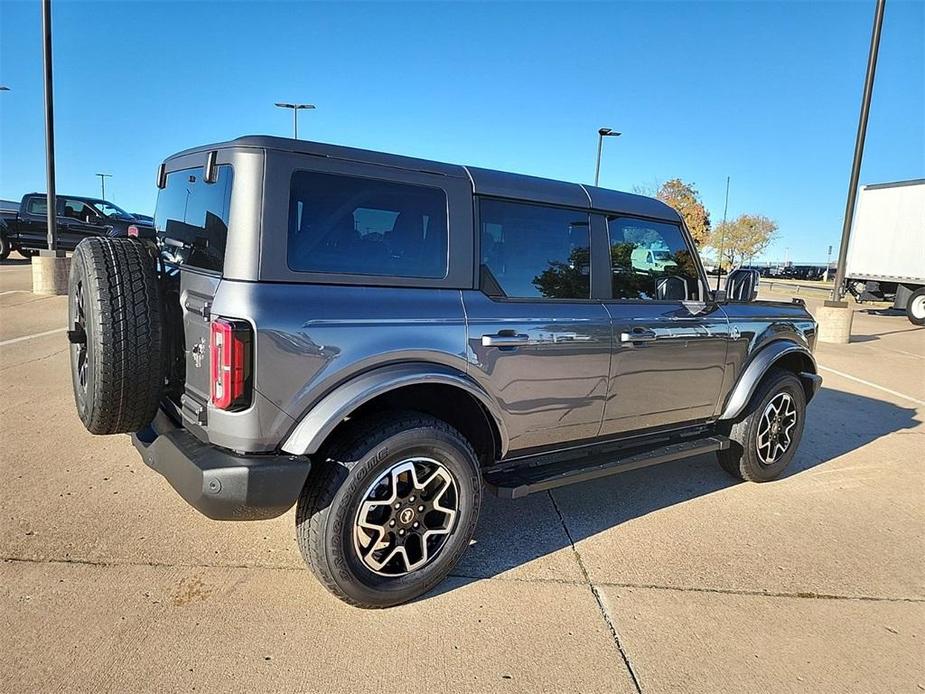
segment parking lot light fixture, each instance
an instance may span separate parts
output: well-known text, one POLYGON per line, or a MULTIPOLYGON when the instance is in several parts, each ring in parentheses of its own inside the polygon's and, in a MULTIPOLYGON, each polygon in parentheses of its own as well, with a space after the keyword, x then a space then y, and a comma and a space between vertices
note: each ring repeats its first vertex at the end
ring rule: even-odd
POLYGON ((623 133, 615 131, 610 128, 601 128, 598 130, 599 136, 599 142, 598 146, 594 185, 598 187, 602 150, 602 145, 604 137, 619 137, 623 133))
POLYGON ((293 138, 298 140, 298 112, 301 110, 313 110, 316 108, 313 104, 281 102, 276 102, 274 106, 281 108, 293 110, 293 138))

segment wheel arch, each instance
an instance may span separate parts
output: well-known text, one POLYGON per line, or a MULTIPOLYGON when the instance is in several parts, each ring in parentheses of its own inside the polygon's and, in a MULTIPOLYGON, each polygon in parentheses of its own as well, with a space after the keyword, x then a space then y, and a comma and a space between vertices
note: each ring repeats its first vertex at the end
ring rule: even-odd
POLYGON ((304 414, 282 444, 282 451, 296 455, 311 455, 318 452, 324 444, 347 419, 390 408, 418 411, 433 415, 451 424, 468 437, 481 458, 500 458, 507 452, 508 436, 499 408, 485 391, 462 372, 443 365, 430 363, 402 363, 378 368, 359 375, 342 384, 326 395, 304 414))
POLYGON ((752 358, 742 373, 727 399, 719 420, 733 420, 743 411, 759 384, 772 367, 782 368, 795 374, 802 383, 807 403, 811 400, 821 384, 815 359, 810 351, 804 346, 789 340, 777 340, 760 349, 752 358))

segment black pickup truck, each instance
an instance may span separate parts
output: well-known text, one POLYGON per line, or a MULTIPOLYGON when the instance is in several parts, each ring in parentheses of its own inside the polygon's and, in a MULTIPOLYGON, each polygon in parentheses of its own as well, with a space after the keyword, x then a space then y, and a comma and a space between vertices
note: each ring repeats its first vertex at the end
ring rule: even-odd
MULTIPOLYGON (((57 221, 58 247, 63 250, 74 250, 80 241, 90 236, 124 237, 128 235, 129 226, 135 225, 140 236, 153 235, 153 225, 132 215, 110 202, 97 198, 57 195, 57 221)), ((31 257, 40 249, 47 248, 47 196, 43 193, 28 193, 22 199, 18 211, 0 210, 0 259, 5 259, 13 249, 26 257, 31 257)))

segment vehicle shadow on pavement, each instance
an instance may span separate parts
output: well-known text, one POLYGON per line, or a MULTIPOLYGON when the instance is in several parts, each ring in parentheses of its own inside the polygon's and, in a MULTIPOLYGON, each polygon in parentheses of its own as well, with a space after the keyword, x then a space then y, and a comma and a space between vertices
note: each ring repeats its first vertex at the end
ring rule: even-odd
MULTIPOLYGON (((531 496, 517 501, 502 500, 486 494, 474 542, 452 574, 462 581, 454 581, 444 590, 451 590, 474 580, 487 578, 515 569, 593 535, 613 529, 631 520, 740 484, 721 469, 713 455, 656 466, 531 496)), ((822 388, 808 410, 807 423, 797 456, 782 478, 786 480, 864 446, 890 433, 914 427, 922 422, 915 419, 916 410, 838 390, 822 388)), ((551 562, 541 569, 543 577, 571 579, 575 576, 556 576, 558 564, 551 562)))
POLYGON ((18 257, 11 257, 4 259, 0 260, 0 266, 24 266, 31 265, 31 259, 24 258, 18 257))

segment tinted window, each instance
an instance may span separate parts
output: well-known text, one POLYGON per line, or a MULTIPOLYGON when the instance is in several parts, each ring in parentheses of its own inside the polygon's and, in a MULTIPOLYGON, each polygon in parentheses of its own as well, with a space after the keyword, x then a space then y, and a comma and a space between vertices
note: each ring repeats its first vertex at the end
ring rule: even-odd
POLYGON ((168 174, 165 188, 159 191, 155 214, 155 227, 164 258, 170 262, 216 271, 222 271, 225 250, 233 173, 230 165, 217 166, 217 182, 209 184, 203 181, 203 168, 180 170, 168 174))
MULTIPOLYGON (((63 203, 63 214, 60 216, 86 223, 101 223, 102 221, 98 212, 85 202, 79 200, 65 199, 63 203)), ((61 206, 57 209, 62 210, 61 206)))
POLYGON ((28 199, 27 206, 27 213, 35 215, 47 215, 47 198, 41 197, 33 197, 28 199))
POLYGON ((296 172, 292 178, 289 215, 288 262, 290 268, 297 271, 425 278, 443 278, 447 271, 447 200, 444 192, 436 188, 364 178, 309 172, 296 172))
POLYGON ((522 298, 585 299, 590 297, 589 219, 587 213, 540 206, 483 199, 480 205, 482 287, 488 294, 522 298))
POLYGON ((629 218, 608 217, 611 252, 613 299, 671 300, 695 300, 699 298, 699 277, 696 264, 685 242, 680 228, 675 224, 653 222, 629 218))

